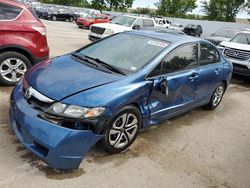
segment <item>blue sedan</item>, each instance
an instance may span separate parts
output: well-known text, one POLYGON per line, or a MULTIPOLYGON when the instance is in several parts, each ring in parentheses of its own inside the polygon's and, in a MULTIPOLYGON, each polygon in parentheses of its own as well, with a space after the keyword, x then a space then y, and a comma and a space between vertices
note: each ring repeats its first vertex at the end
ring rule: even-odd
POLYGON ((123 151, 133 143, 141 129, 160 123, 170 118, 204 105, 207 109, 214 109, 219 105, 230 82, 232 71, 232 65, 220 53, 214 45, 204 40, 187 36, 181 34, 156 31, 144 31, 135 31, 117 34, 86 46, 74 52, 36 65, 29 70, 14 89, 11 96, 10 115, 11 124, 17 136, 24 146, 53 168, 62 170, 78 168, 83 158, 92 145, 98 142, 110 153, 117 153, 123 151))

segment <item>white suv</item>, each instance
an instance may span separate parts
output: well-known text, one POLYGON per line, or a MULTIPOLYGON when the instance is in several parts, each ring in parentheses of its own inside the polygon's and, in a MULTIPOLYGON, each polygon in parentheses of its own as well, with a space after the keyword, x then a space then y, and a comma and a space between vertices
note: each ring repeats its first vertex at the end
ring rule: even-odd
POLYGON ((220 44, 223 48, 224 46, 223 54, 228 60, 232 62, 233 66, 233 72, 244 76, 250 76, 250 31, 244 31, 239 33, 228 42, 223 42, 220 44))
POLYGON ((89 40, 92 41, 92 42, 111 35, 117 33, 128 31, 135 29, 140 29, 144 27, 153 27, 155 26, 155 22, 153 19, 144 17, 140 17, 123 15, 124 16, 119 16, 115 18, 109 23, 105 23, 93 24, 90 28, 89 40))

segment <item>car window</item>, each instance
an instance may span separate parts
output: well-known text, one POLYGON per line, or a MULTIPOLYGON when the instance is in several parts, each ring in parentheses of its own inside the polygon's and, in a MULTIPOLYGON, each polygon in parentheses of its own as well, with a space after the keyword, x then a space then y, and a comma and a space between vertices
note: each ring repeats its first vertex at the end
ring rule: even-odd
POLYGON ((168 47, 169 43, 163 40, 156 39, 148 37, 124 33, 121 33, 105 39, 91 45, 79 51, 79 55, 86 55, 102 61, 112 66, 114 66, 123 70, 130 73, 136 72, 142 68, 166 48, 168 47))
POLYGON ((196 44, 188 44, 178 48, 175 50, 163 60, 162 71, 163 74, 171 73, 187 69, 192 68, 197 66, 198 56, 198 45, 196 44))
POLYGON ((147 77, 150 78, 156 76, 161 75, 161 63, 159 63, 148 75, 147 77))
POLYGON ((23 9, 14 6, 3 4, 5 3, 0 3, 0 20, 12 20, 14 19, 19 15, 22 10, 23 9))
POLYGON ((142 19, 138 19, 135 23, 134 25, 139 25, 141 29, 143 26, 143 20, 142 19))
POLYGON ((154 24, 153 20, 145 19, 144 18, 143 23, 144 27, 153 27, 154 25, 154 24))
POLYGON ((231 41, 232 42, 237 43, 250 45, 250 34, 240 33, 236 35, 231 41))
POLYGON ((217 50, 212 45, 208 44, 201 44, 200 47, 200 53, 201 51, 200 60, 200 64, 201 66, 211 64, 218 63, 219 61, 219 54, 217 50))

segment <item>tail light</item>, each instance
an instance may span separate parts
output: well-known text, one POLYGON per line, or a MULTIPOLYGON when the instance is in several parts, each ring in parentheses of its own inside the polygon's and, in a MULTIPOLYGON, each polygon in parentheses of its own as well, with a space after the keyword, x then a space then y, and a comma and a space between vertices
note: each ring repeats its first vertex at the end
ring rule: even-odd
POLYGON ((46 36, 47 32, 46 33, 46 28, 45 27, 31 26, 31 28, 39 32, 41 35, 46 36))

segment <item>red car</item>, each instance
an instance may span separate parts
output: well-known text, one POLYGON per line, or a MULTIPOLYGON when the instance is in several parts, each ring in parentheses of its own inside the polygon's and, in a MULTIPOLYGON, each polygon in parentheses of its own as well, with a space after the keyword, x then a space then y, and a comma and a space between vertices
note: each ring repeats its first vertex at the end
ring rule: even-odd
POLYGON ((87 17, 83 18, 79 18, 76 23, 77 24, 79 28, 88 28, 93 24, 102 23, 106 23, 110 21, 111 20, 110 16, 103 14, 89 14, 87 17))
POLYGON ((37 18, 31 7, 19 3, 15 1, 7 0, 0 0, 0 84, 7 85, 13 85, 20 80, 21 76, 33 65, 44 60, 48 59, 49 55, 49 48, 47 42, 46 29, 42 22, 37 18))

